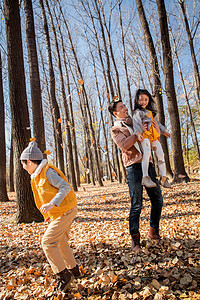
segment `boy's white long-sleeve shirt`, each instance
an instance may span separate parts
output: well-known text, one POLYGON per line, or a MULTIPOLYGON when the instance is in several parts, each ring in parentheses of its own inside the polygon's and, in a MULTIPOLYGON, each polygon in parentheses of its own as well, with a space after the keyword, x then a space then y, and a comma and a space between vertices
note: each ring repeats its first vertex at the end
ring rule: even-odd
POLYGON ((50 168, 49 168, 46 173, 47 178, 51 185, 59 189, 56 195, 50 202, 51 203, 58 207, 61 203, 62 201, 71 190, 71 188, 69 184, 60 177, 56 171, 50 168))

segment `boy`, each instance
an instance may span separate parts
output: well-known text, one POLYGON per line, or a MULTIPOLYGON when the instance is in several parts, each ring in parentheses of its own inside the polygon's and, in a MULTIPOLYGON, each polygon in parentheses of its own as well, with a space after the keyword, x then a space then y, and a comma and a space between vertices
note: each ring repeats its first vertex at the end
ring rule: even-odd
POLYGON ((47 258, 57 279, 56 289, 65 292, 72 281, 73 277, 79 277, 81 273, 68 243, 70 226, 77 213, 77 201, 75 193, 62 172, 54 166, 48 164, 46 159, 43 159, 43 155, 41 151, 37 146, 36 142, 30 142, 27 148, 22 153, 20 159, 24 169, 31 175, 31 184, 36 205, 43 215, 46 221, 51 221, 42 239, 42 247, 47 258))

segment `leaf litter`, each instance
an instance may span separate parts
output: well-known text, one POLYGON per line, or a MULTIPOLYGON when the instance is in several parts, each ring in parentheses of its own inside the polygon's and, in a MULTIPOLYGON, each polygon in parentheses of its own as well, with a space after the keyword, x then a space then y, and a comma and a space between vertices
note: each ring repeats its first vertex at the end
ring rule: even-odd
POLYGON ((122 299, 153 299, 157 300, 168 299, 200 299, 200 258, 199 249, 200 243, 199 239, 200 227, 200 180, 195 179, 188 183, 174 184, 171 189, 162 189, 164 204, 160 228, 162 239, 158 244, 154 243, 147 238, 149 224, 150 202, 145 191, 140 224, 142 251, 136 255, 131 251, 131 241, 128 228, 129 224, 128 220, 130 205, 129 193, 127 185, 106 182, 104 187, 88 185, 82 185, 77 193, 79 213, 71 228, 70 243, 81 270, 82 278, 74 280, 67 294, 55 292, 54 287, 56 283, 54 276, 41 247, 41 238, 48 225, 44 223, 15 224, 16 206, 15 193, 9 193, 9 203, 1 203, 0 214, 0 234, 1 238, 0 258, 0 300, 17 299, 50 299, 54 300, 61 299, 122 299))

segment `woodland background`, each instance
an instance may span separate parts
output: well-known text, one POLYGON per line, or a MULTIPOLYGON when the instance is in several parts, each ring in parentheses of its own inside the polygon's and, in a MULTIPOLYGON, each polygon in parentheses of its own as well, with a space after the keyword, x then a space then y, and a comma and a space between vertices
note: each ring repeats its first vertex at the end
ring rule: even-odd
POLYGON ((167 141, 163 136, 161 140, 166 157, 168 175, 174 182, 189 181, 190 173, 199 168, 200 155, 198 142, 200 131, 199 119, 200 113, 200 85, 199 66, 200 34, 199 24, 200 18, 200 4, 198 0, 190 1, 181 0, 173 1, 158 0, 154 1, 106 1, 88 0, 62 1, 42 0, 34 1, 0 0, 1 21, 0 30, 1 67, 0 78, 0 144, 1 150, 0 175, 0 201, 8 201, 7 190, 16 192, 17 204, 17 222, 26 222, 39 221, 43 219, 35 207, 30 186, 30 178, 23 169, 19 160, 20 154, 31 140, 36 140, 39 146, 50 161, 64 171, 76 192, 83 182, 103 186, 103 179, 114 180, 125 183, 126 172, 122 164, 121 154, 111 140, 110 131, 113 121, 107 110, 108 103, 117 96, 125 102, 131 114, 133 110, 133 100, 136 89, 145 87, 154 95, 158 113, 158 119, 171 131, 171 139, 167 141))

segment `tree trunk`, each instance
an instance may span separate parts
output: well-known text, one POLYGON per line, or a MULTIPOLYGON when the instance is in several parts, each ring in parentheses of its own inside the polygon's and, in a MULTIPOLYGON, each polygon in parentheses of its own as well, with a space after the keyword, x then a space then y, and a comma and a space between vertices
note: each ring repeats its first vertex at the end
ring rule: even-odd
POLYGON ((26 171, 24 171, 20 160, 20 155, 29 142, 30 136, 30 131, 26 129, 30 127, 28 110, 26 92, 24 68, 23 55, 20 21, 19 5, 18 0, 4 0, 5 19, 6 27, 7 45, 8 65, 9 85, 10 99, 11 113, 13 129, 14 152, 15 181, 17 204, 17 223, 29 223, 33 221, 42 221, 43 217, 35 205, 30 184, 30 177, 26 171))
POLYGON ((119 11, 120 25, 122 41, 123 53, 123 60, 125 73, 127 85, 129 100, 129 104, 131 112, 131 115, 133 115, 133 108, 132 97, 131 93, 130 82, 128 74, 127 59, 126 55, 126 51, 124 33, 122 21, 121 8, 121 3, 123 2, 120 2, 119 5, 119 11))
POLYGON ((176 42, 171 29, 170 26, 169 26, 173 41, 174 47, 173 47, 177 62, 180 76, 181 81, 183 88, 185 99, 187 106, 188 109, 187 114, 189 113, 189 116, 192 129, 193 132, 194 142, 197 154, 197 157, 200 163, 200 152, 198 142, 197 133, 195 128, 194 119, 193 121, 192 111, 189 103, 188 94, 186 88, 185 82, 183 76, 183 74, 181 68, 180 61, 178 55, 177 49, 176 42))
POLYGON ((44 123, 42 103, 41 91, 39 71, 38 63, 38 59, 36 47, 34 21, 32 4, 32 0, 24 0, 25 21, 26 27, 26 35, 28 52, 29 66, 30 81, 31 89, 32 109, 33 121, 33 134, 39 147, 43 153, 46 149, 45 140, 45 136, 44 123))
POLYGON ((163 51, 164 72, 165 84, 165 88, 167 96, 169 116, 170 118, 171 129, 172 151, 172 155, 174 170, 174 182, 181 181, 183 176, 185 181, 189 181, 189 178, 185 170, 182 151, 181 142, 181 137, 180 122, 177 102, 174 83, 173 66, 169 36, 169 32, 168 27, 167 18, 164 0, 156 0, 158 11, 160 27, 162 47, 163 51))
MULTIPOLYGON (((162 86, 160 76, 158 61, 153 41, 150 31, 149 27, 141 0, 136 0, 137 7, 140 19, 141 24, 143 29, 143 33, 150 57, 151 72, 152 74, 154 88, 154 92, 153 92, 155 99, 156 107, 158 111, 158 119, 165 127, 165 119, 163 103, 162 94, 162 86)), ((173 175, 170 164, 167 140, 165 136, 161 135, 161 142, 163 149, 165 157, 166 166, 167 174, 170 177, 174 176, 173 175)))
POLYGON ((64 161, 62 144, 62 136, 61 125, 59 121, 60 117, 60 113, 58 104, 56 99, 55 84, 55 76, 53 66, 51 51, 51 47, 49 33, 48 27, 45 10, 44 7, 43 0, 39 0, 40 5, 42 14, 44 29, 44 33, 47 51, 47 58, 49 71, 50 83, 50 94, 51 106, 53 107, 52 112, 54 120, 54 124, 56 131, 56 148, 58 163, 58 167, 64 174, 64 161))
MULTIPOLYGON (((102 37, 104 47, 104 51, 106 58, 107 68, 106 72, 110 88, 110 92, 112 99, 113 99, 115 95, 112 81, 111 74, 110 59, 107 47, 107 45, 104 31, 103 24, 99 7, 96 0, 94 0, 95 6, 98 16, 98 20, 100 25, 102 37)), ((118 149, 115 143, 114 145, 114 153, 117 169, 117 173, 118 179, 120 183, 122 182, 122 178, 121 176, 119 158, 118 153, 118 149)), ((111 124, 113 123, 111 120, 111 124)), ((109 100, 109 97, 108 98, 109 100)))
POLYGON ((13 148, 13 135, 12 131, 13 131, 11 127, 11 139, 10 152, 9 167, 9 192, 13 192, 15 191, 14 184, 14 166, 13 155, 14 157, 13 148))
MULTIPOLYGON (((178 0, 179 4, 180 4, 184 19, 186 30, 188 37, 190 48, 192 58, 194 74, 196 88, 197 92, 197 96, 199 107, 199 113, 200 111, 200 77, 199 72, 198 65, 194 49, 193 40, 189 26, 189 24, 186 13, 185 6, 185 0, 178 0)), ((197 27, 199 25, 199 21, 198 23, 197 27)))
POLYGON ((0 166, 0 202, 5 202, 9 200, 8 198, 6 184, 6 154, 5 135, 5 119, 4 104, 3 85, 2 72, 2 68, 1 51, 0 54, 0 151, 1 155, 0 166))
POLYGON ((96 140, 95 134, 92 122, 91 114, 89 106, 88 98, 85 87, 84 82, 83 77, 79 64, 75 50, 70 33, 69 28, 63 14, 60 3, 59 3, 61 15, 62 15, 67 31, 68 36, 71 47, 76 64, 76 65, 80 79, 81 80, 83 81, 81 84, 83 97, 84 102, 83 105, 86 106, 87 110, 87 113, 91 131, 91 133, 93 141, 92 145, 94 149, 94 156, 97 172, 97 179, 100 186, 103 186, 103 184, 101 176, 100 166, 98 156, 96 140))
POLYGON ((72 148, 72 144, 70 128, 70 123, 69 110, 68 105, 66 99, 65 87, 61 62, 61 60, 59 48, 56 31, 53 20, 49 5, 47 0, 45 0, 45 1, 50 17, 52 29, 54 35, 55 45, 56 48, 58 65, 59 73, 61 88, 62 100, 65 112, 66 133, 67 137, 68 160, 69 168, 69 177, 74 191, 78 191, 76 180, 74 166, 74 161, 72 148))

